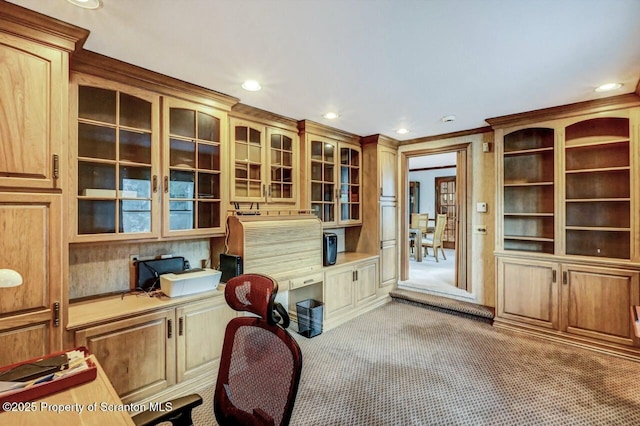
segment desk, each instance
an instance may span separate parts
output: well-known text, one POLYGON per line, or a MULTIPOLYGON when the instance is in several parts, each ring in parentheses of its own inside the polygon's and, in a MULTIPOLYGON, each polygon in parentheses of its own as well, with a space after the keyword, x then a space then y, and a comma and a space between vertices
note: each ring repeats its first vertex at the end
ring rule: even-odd
POLYGON ((415 258, 417 262, 422 262, 422 241, 423 235, 421 229, 417 228, 410 228, 409 231, 410 235, 415 235, 415 258))
POLYGON ((92 361, 97 365, 97 376, 94 380, 25 404, 33 411, 16 411, 0 413, 0 424, 19 426, 44 425, 77 426, 134 425, 132 420, 106 375, 96 359, 92 355, 92 361))

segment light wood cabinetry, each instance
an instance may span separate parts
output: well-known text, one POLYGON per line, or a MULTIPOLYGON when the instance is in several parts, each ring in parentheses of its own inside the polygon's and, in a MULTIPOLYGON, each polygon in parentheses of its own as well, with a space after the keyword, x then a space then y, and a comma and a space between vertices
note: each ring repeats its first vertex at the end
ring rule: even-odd
POLYGON ((66 182, 67 165, 69 56, 85 41, 88 32, 77 27, 59 22, 2 0, 0 8, 0 165, 0 269, 13 269, 23 276, 23 285, 0 289, 0 364, 4 365, 62 350, 67 298, 65 286, 67 269, 63 223, 63 192, 66 182))
POLYGON ((397 220, 398 216, 397 207, 397 146, 396 142, 381 135, 375 135, 363 138, 364 180, 367 184, 363 187, 363 208, 367 213, 363 219, 362 231, 357 246, 357 251, 380 254, 380 291, 384 293, 389 291, 397 285, 398 277, 398 229, 397 220))
MULTIPOLYGON (((131 317, 120 317, 101 324, 84 327, 75 325, 75 345, 87 347, 97 358, 124 402, 137 402, 161 393, 169 395, 173 385, 184 387, 199 381, 210 382, 214 380, 222 346, 226 325, 236 314, 226 304, 224 297, 219 296, 171 307, 154 310, 131 317)), ((93 305, 97 309, 107 305, 93 305)))
POLYGON ((160 97, 156 94, 91 76, 72 73, 70 99, 71 121, 70 178, 70 237, 73 242, 156 237, 160 236, 159 179, 160 169, 159 113, 160 97))
POLYGON ((0 343, 4 349, 0 353, 0 364, 5 365, 32 358, 41 356, 62 348, 63 312, 64 299, 63 288, 64 276, 62 235, 61 194, 15 193, 0 193, 0 227, 3 231, 0 241, 0 267, 12 269, 20 273, 24 279, 21 286, 0 289, 0 343))
POLYGON ((348 134, 306 120, 298 123, 303 146, 303 154, 307 162, 303 181, 305 185, 301 202, 302 208, 308 208, 327 226, 358 225, 362 223, 362 153, 357 136, 348 134))
POLYGON ((226 190, 224 183, 226 169, 224 165, 227 129, 226 114, 206 106, 166 97, 163 101, 164 110, 163 179, 163 236, 188 236, 203 235, 224 231, 224 210, 226 190))
POLYGON ((325 273, 323 286, 324 318, 328 328, 332 327, 363 312, 361 308, 369 306, 377 299, 377 292, 379 280, 379 260, 375 258, 343 265, 338 265, 325 268, 325 273))
POLYGON ((294 123, 274 115, 270 115, 263 121, 258 121, 261 117, 254 118, 247 114, 265 115, 265 112, 240 104, 235 107, 236 116, 229 119, 231 156, 230 166, 233 176, 230 187, 230 202, 238 202, 298 204, 299 163, 299 137, 294 123))
POLYGON ((497 310, 496 325, 522 328, 615 352, 640 354, 640 345, 632 330, 631 307, 640 300, 639 274, 640 268, 640 217, 636 214, 640 198, 639 155, 640 96, 624 95, 619 97, 488 120, 496 128, 498 205, 496 252, 497 256, 497 310))

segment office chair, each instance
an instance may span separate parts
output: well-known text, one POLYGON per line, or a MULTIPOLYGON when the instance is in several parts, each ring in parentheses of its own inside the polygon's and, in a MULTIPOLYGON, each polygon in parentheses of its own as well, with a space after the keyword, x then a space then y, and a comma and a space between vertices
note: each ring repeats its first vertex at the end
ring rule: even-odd
MULTIPOLYGON (((301 374, 302 356, 298 344, 286 330, 289 324, 289 318, 286 309, 274 301, 278 288, 277 282, 269 277, 257 274, 245 274, 228 280, 224 291, 227 304, 236 311, 247 312, 252 315, 233 318, 227 325, 214 395, 214 412, 219 426, 268 425, 289 425, 301 374)), ((191 410, 202 403, 202 398, 195 394, 173 400, 171 412, 144 412, 132 417, 137 426, 149 426, 170 420, 174 426, 192 426, 191 410)))

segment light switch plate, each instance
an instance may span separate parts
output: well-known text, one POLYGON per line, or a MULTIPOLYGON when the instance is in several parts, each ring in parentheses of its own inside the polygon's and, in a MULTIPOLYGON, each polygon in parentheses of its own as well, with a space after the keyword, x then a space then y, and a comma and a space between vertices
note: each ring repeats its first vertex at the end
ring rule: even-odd
POLYGON ((477 212, 484 213, 488 212, 487 211, 487 203, 485 202, 478 202, 477 205, 477 209, 476 207, 477 212))

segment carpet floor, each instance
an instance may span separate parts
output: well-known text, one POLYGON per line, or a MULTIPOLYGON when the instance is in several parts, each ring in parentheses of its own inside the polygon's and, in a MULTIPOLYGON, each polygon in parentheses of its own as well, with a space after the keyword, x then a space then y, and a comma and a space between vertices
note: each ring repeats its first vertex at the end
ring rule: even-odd
MULTIPOLYGON (((295 334, 303 353, 303 373, 291 423, 296 426, 315 425, 625 425, 640 425, 640 363, 498 329, 479 321, 396 302, 392 302, 311 339, 295 334)), ((193 418, 196 426, 215 425, 211 408, 212 388, 202 393, 205 401, 193 418)))

